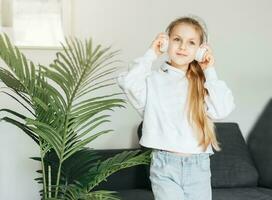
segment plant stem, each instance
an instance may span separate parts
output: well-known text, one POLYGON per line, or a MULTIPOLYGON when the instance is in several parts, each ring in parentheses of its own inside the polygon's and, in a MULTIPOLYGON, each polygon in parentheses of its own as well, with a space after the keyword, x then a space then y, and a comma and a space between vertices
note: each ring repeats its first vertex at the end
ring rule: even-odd
POLYGON ((51 167, 52 166, 48 165, 48 186, 49 192, 48 197, 51 198, 51 167))
POLYGON ((41 140, 39 139, 40 152, 41 158, 42 171, 43 181, 43 188, 44 194, 42 195, 46 198, 45 199, 47 198, 47 194, 46 179, 45 172, 44 161, 43 156, 44 158, 42 147, 41 140))
POLYGON ((62 159, 61 157, 58 169, 57 177, 56 186, 55 198, 57 198, 59 185, 60 175, 62 163, 62 159))

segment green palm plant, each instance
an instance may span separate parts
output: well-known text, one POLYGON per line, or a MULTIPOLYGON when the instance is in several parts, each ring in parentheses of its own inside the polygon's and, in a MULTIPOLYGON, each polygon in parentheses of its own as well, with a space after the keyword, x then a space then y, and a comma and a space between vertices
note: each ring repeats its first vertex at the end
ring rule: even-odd
POLYGON ((40 157, 33 158, 41 163, 41 169, 37 172, 42 175, 36 180, 44 186, 41 192, 42 199, 120 199, 111 191, 92 191, 95 187, 113 173, 121 169, 141 164, 148 164, 150 160, 150 151, 141 152, 140 150, 132 151, 125 151, 110 158, 102 160, 93 149, 85 147, 98 137, 114 130, 110 129, 98 132, 94 129, 109 121, 109 115, 103 113, 108 110, 113 111, 114 107, 125 108, 126 100, 116 97, 119 93, 110 94, 99 96, 94 96, 94 92, 115 84, 115 78, 107 78, 117 69, 111 65, 121 61, 113 59, 120 51, 110 51, 111 47, 104 48, 100 45, 94 46, 91 38, 83 42, 76 38, 66 40, 66 46, 62 45, 63 51, 56 53, 56 58, 48 67, 41 65, 36 65, 22 54, 16 46, 12 45, 6 34, 0 36, 0 58, 5 63, 5 67, 0 67, 0 79, 6 86, 0 91, 15 100, 26 109, 27 114, 24 115, 13 110, 5 108, 0 109, 1 113, 7 113, 1 120, 8 122, 20 128, 40 146, 40 157))

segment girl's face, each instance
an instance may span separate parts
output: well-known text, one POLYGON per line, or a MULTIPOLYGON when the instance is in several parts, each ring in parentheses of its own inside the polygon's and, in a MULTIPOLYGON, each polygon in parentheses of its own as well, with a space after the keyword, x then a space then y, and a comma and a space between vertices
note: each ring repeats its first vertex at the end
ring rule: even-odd
POLYGON ((185 67, 187 68, 190 62, 191 62, 195 59, 195 55, 197 50, 200 45, 200 36, 193 26, 183 23, 176 25, 173 29, 170 36, 169 37, 169 43, 168 54, 172 65, 176 67, 185 67))

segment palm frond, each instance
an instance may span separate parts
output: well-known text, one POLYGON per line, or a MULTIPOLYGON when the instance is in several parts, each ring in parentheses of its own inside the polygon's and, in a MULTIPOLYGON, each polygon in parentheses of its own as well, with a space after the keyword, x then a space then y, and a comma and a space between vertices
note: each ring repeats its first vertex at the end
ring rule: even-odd
POLYGON ((87 197, 86 200, 106 200, 104 199, 111 200, 120 200, 121 198, 116 195, 112 195, 117 193, 119 192, 113 191, 99 190, 97 191, 93 191, 88 193, 86 196, 87 197))
MULTIPOLYGON (((67 103, 67 107, 60 112, 55 113, 57 119, 63 119, 62 123, 60 123, 55 133, 61 135, 62 142, 59 148, 55 147, 54 148, 62 162, 96 138, 101 135, 114 130, 106 130, 87 136, 90 133, 96 128, 109 120, 103 120, 97 115, 107 110, 113 111, 113 107, 125 107, 121 105, 126 103, 125 99, 112 98, 112 96, 121 94, 119 93, 101 97, 101 101, 94 101, 93 98, 86 101, 77 99, 78 95, 84 96, 81 92, 86 90, 84 89, 91 87, 92 78, 98 79, 111 74, 115 68, 111 68, 101 72, 97 77, 94 73, 99 71, 101 65, 115 56, 118 51, 112 52, 108 52, 110 48, 103 48, 100 44, 93 50, 93 44, 91 39, 85 42, 84 44, 77 39, 66 39, 67 47, 63 46, 63 52, 58 52, 53 64, 51 64, 49 68, 42 66, 40 66, 46 78, 52 82, 56 83, 62 90, 65 95, 65 102, 67 103)), ((38 104, 46 111, 47 109, 46 105, 44 105, 37 101, 36 104, 38 104)), ((104 64, 104 68, 109 67, 104 64)), ((106 118, 104 114, 102 116, 106 118)))
POLYGON ((14 89, 20 89, 16 91, 19 91, 26 92, 30 96, 32 92, 33 94, 33 89, 35 86, 37 82, 36 76, 35 67, 34 63, 30 61, 27 61, 26 57, 21 53, 20 52, 17 47, 15 47, 11 44, 9 39, 7 35, 6 34, 2 35, 1 33, 0 38, 0 55, 2 59, 6 64, 7 66, 11 71, 8 71, 2 68, 1 70, 1 74, 2 78, 4 75, 4 80, 1 80, 9 85, 6 85, 14 89), (11 79, 14 82, 10 82, 11 79))
POLYGON ((124 151, 116 155, 101 162, 98 162, 97 165, 89 170, 88 176, 84 177, 84 179, 79 181, 84 185, 84 186, 88 188, 88 191, 90 191, 96 186, 103 181, 106 181, 108 176, 122 169, 130 167, 141 164, 146 164, 150 163, 150 150, 144 151, 146 152, 141 152, 141 150, 134 150, 132 151, 124 151))
MULTIPOLYGON (((18 121, 12 118, 8 117, 3 117, 0 121, 5 121, 14 125, 18 127, 19 128, 31 138, 39 145, 39 139, 36 133, 34 132, 30 129, 25 124, 18 121)), ((21 115, 18 113, 16 113, 17 116, 21 115)))
POLYGON ((19 80, 15 78, 13 74, 9 71, 3 68, 0 68, 0 78, 4 84, 8 87, 13 89, 17 91, 24 92, 26 92, 26 90, 24 86, 19 80))
POLYGON ((85 190, 75 185, 72 184, 64 187, 60 187, 60 194, 62 194, 62 200, 103 200, 121 200, 121 199, 117 194, 119 193, 115 191, 100 190, 88 192, 85 190))

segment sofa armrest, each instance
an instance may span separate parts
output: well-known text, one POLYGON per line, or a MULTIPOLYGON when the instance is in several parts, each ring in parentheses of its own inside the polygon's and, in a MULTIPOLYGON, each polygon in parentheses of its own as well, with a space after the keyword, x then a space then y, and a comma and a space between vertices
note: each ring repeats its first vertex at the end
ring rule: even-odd
POLYGON ((254 161, 259 174, 259 179, 258 184, 261 186, 265 187, 272 188, 272 152, 272 98, 271 98, 265 107, 260 116, 254 125, 248 136, 247 143, 249 147, 249 149, 254 161))

